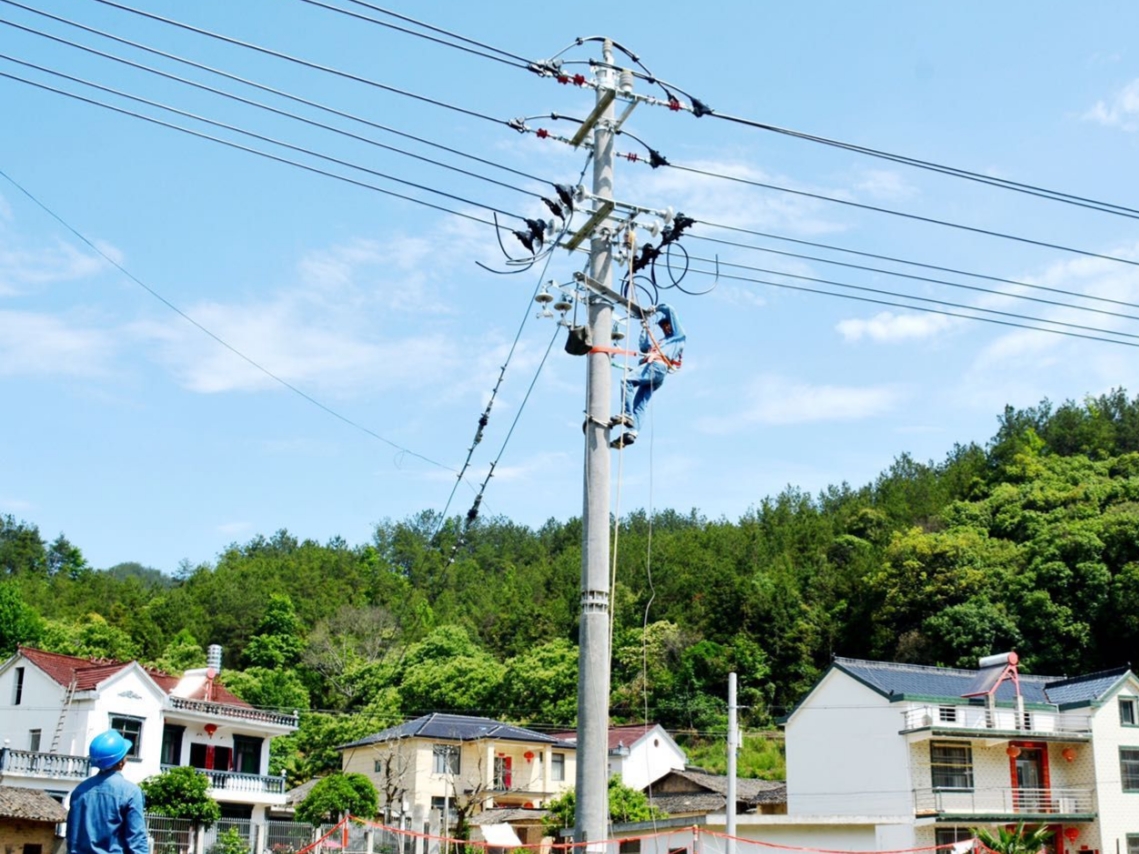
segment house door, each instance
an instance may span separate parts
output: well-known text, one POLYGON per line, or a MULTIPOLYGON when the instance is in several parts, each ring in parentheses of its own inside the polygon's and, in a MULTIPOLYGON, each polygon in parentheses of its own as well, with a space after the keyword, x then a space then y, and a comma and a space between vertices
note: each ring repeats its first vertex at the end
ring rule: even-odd
POLYGON ((1047 796, 1044 785, 1044 764, 1043 750, 1039 748, 1022 748, 1015 760, 1016 791, 1014 807, 1016 811, 1038 813, 1048 811, 1047 796))

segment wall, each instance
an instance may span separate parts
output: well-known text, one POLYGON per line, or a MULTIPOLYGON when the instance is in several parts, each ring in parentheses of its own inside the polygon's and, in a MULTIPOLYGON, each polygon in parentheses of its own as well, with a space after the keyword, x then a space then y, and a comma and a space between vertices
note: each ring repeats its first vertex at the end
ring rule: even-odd
POLYGON ((653 729, 631 746, 629 757, 610 757, 610 774, 620 773, 625 784, 634 789, 643 789, 672 770, 685 768, 685 754, 660 729, 653 729))
POLYGON ((1122 789, 1119 747, 1139 748, 1139 727, 1120 725, 1118 696, 1139 696, 1139 680, 1132 676, 1122 687, 1105 699, 1103 705, 1095 711, 1092 720, 1094 759, 1098 821, 1089 833, 1099 837, 1098 842, 1079 838, 1073 847, 1077 849, 1085 843, 1108 854, 1127 851, 1127 834, 1139 834, 1139 793, 1125 793, 1122 789))
POLYGON ((786 723, 788 815, 834 815, 913 816, 908 746, 899 733, 903 725, 902 704, 895 704, 833 667, 786 723))
POLYGON ((86 746, 94 736, 109 729, 111 717, 118 715, 145 719, 142 726, 138 760, 128 760, 123 776, 135 783, 160 772, 161 747, 163 726, 161 713, 165 695, 136 664, 125 668, 104 683, 90 713, 85 716, 85 731, 80 742, 83 746, 80 754, 86 754, 86 746))
POLYGON ((58 841, 54 834, 55 824, 6 818, 0 818, 0 854, 22 854, 24 844, 39 844, 43 846, 42 850, 43 854, 52 854, 58 841))

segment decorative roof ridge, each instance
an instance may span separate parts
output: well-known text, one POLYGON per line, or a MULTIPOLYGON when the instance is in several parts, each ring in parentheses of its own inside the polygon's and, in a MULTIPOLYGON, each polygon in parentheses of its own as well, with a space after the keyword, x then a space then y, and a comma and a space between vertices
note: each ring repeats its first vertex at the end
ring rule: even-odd
MULTIPOLYGON (((946 675, 953 675, 971 678, 977 675, 979 669, 968 669, 900 662, 889 662, 873 660, 867 660, 835 656, 832 660, 835 664, 851 666, 868 666, 872 668, 897 672, 912 672, 935 673, 946 675)), ((1021 673, 1019 677, 1022 681, 1042 682, 1046 684, 1057 677, 1035 674, 1021 673)))

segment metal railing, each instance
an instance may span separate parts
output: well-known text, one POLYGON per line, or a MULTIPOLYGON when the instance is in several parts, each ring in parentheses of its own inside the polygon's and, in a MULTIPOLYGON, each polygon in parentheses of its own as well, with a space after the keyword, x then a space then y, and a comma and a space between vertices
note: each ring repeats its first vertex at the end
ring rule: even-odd
POLYGON ((914 793, 915 811, 920 814, 939 813, 973 815, 1012 815, 1022 814, 1045 815, 1086 815, 1094 812, 1094 793, 1092 789, 1033 789, 1004 787, 967 790, 955 789, 917 789, 914 793))
POLYGON ((87 757, 9 749, 4 747, 0 752, 0 772, 8 774, 61 779, 85 779, 90 774, 90 763, 87 757))
POLYGON ((915 730, 924 728, 974 730, 992 730, 1041 734, 1052 733, 1088 736, 1091 732, 1090 715, 1056 711, 1026 710, 1021 717, 1013 708, 991 708, 969 705, 926 705, 903 711, 904 730, 915 730))
MULTIPOLYGON (((259 794, 283 794, 285 790, 285 779, 279 776, 261 775, 197 768, 198 772, 204 775, 209 779, 211 788, 218 789, 223 789, 229 792, 239 792, 259 794)), ((160 767, 164 771, 178 766, 164 764, 160 767)))
POLYGON ((298 716, 260 710, 256 709, 182 697, 170 696, 170 708, 176 710, 202 713, 215 716, 268 723, 284 726, 298 727, 298 716))

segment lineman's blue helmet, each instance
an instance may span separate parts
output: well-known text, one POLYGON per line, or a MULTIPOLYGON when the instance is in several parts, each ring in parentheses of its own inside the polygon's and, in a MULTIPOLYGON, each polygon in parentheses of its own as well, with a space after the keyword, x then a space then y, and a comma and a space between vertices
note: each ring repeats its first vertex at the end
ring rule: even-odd
POLYGON ((109 730, 94 737, 90 744, 89 755, 91 762, 102 771, 114 766, 126 756, 133 747, 132 743, 115 730, 109 730))

